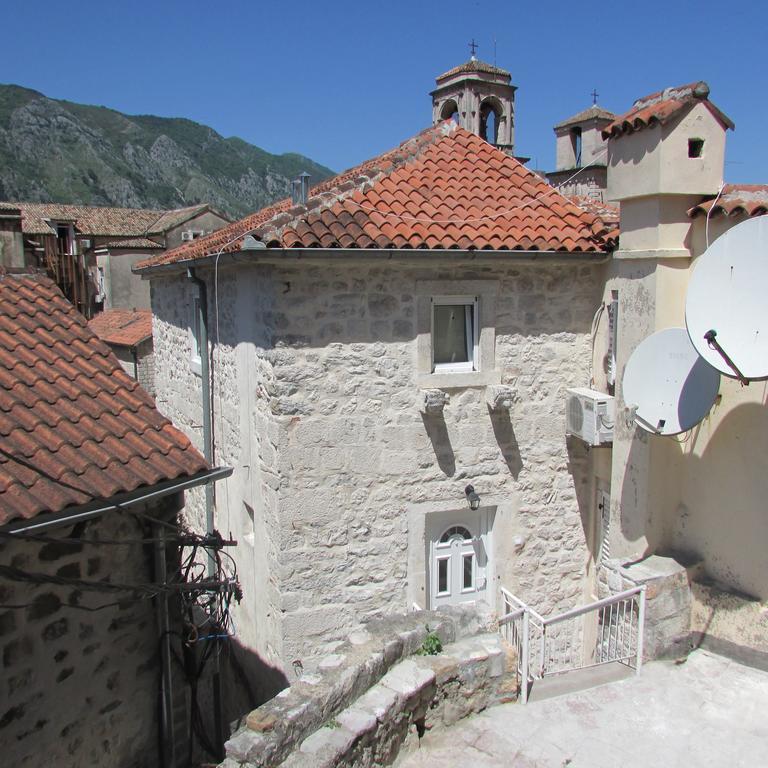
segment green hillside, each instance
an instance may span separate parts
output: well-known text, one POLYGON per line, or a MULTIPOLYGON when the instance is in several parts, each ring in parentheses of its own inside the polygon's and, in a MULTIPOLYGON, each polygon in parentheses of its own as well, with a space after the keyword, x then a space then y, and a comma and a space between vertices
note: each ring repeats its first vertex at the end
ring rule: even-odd
POLYGON ((162 118, 149 115, 131 116, 110 109, 51 99, 38 92, 13 85, 0 85, 0 200, 74 203, 131 207, 170 208, 206 202, 237 219, 289 194, 289 182, 304 170, 311 175, 313 184, 334 174, 331 170, 297 154, 273 155, 238 138, 225 138, 206 126, 181 118, 162 118))

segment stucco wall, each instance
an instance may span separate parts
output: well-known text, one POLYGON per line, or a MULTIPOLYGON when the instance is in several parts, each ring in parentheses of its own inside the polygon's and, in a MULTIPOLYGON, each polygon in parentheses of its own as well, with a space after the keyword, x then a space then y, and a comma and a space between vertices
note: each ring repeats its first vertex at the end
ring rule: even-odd
POLYGON ((208 233, 218 230, 230 222, 213 212, 206 212, 187 221, 175 228, 168 230, 165 234, 165 240, 167 249, 171 249, 179 246, 183 243, 182 238, 182 232, 189 230, 201 231, 208 233))
POLYGON ((703 104, 696 104, 685 115, 673 119, 664 125, 658 123, 610 141, 608 199, 617 200, 655 194, 716 194, 722 181, 725 144, 724 129, 703 104), (692 138, 704 139, 704 148, 701 158, 688 158, 688 140, 692 138))
MULTIPOLYGON (((691 222, 684 214, 690 200, 681 196, 675 227, 677 236, 663 243, 690 256, 684 259, 618 258, 611 264, 604 299, 609 300, 612 289, 619 292, 619 315, 617 415, 612 455, 611 536, 613 555, 630 559, 654 553, 677 552, 702 563, 707 575, 725 586, 762 599, 768 598, 768 519, 764 513, 768 487, 768 423, 765 408, 768 387, 761 381, 746 387, 722 375, 719 398, 707 417, 688 434, 677 437, 657 437, 627 423, 621 383, 625 364, 639 342, 655 331, 670 327, 685 327, 685 298, 689 278, 706 246, 706 217, 700 216, 691 222)), ((744 218, 714 215, 710 222, 710 243, 744 218)), ((598 350, 606 344, 604 325, 597 337, 598 350)), ((625 235, 622 231, 621 254, 625 246, 625 235)), ((598 375, 598 389, 605 387, 598 375)), ((661 218, 673 223, 673 215, 661 218)), ((622 225, 626 215, 622 204, 622 225)))
MULTIPOLYGON (((402 610, 408 606, 408 509, 428 501, 445 510, 465 509, 464 486, 471 480, 485 504, 495 508, 493 580, 487 594, 493 600, 501 583, 545 610, 575 605, 584 590, 590 487, 589 456, 579 442, 565 443, 564 388, 587 384, 591 320, 602 290, 602 267, 586 265, 434 268, 306 265, 225 268, 219 270, 219 344, 215 355, 218 463, 233 462, 236 474, 217 490, 217 516, 241 541, 236 554, 249 573, 240 636, 271 661, 287 662, 310 654, 364 618, 402 610), (495 359, 500 379, 518 393, 511 413, 489 413, 483 388, 453 389, 442 420, 426 420, 421 413, 423 394, 416 382, 418 283, 438 279, 455 281, 457 294, 464 280, 497 282, 495 359)), ((199 434, 199 381, 183 363, 188 359, 188 283, 176 277, 154 281, 157 398, 160 409, 196 438, 199 434)), ((194 521, 200 522, 199 508, 187 501, 194 521)))
POLYGON ((131 249, 110 249, 109 255, 97 255, 97 263, 105 269, 105 282, 106 298, 104 304, 104 308, 148 309, 151 307, 149 283, 132 273, 132 267, 137 263, 159 253, 161 251, 141 252, 131 249))

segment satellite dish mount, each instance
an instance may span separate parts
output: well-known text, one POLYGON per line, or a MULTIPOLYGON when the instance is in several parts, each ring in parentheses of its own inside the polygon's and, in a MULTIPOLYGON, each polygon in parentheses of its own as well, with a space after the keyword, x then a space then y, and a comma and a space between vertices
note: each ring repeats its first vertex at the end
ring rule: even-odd
POLYGON ((742 386, 748 386, 750 381, 739 369, 716 339, 717 330, 711 329, 704 334, 704 338, 707 342, 709 348, 718 352, 725 362, 735 374, 737 379, 741 382, 742 386))

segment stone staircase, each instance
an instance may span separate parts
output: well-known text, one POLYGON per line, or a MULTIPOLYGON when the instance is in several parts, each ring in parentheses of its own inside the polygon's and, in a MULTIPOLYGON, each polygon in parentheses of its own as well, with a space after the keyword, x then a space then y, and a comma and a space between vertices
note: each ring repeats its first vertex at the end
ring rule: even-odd
POLYGON ((411 749, 428 730, 443 728, 494 705, 518 699, 517 656, 491 625, 482 626, 487 617, 469 619, 471 609, 454 607, 436 612, 419 612, 367 624, 317 664, 317 668, 248 716, 247 722, 227 743, 227 758, 221 768, 266 768, 271 765, 286 768, 330 768, 335 766, 369 768, 393 764, 400 753, 411 749), (419 655, 429 628, 444 643, 442 652, 436 655, 419 655))

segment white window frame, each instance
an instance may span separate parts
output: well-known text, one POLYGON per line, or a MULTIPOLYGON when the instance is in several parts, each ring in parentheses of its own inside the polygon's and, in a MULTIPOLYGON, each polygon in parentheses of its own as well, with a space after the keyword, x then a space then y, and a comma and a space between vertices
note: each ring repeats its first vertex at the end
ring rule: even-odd
POLYGON ((479 331, 480 320, 478 296, 466 295, 462 296, 433 296, 431 303, 431 325, 432 373, 466 373, 480 370, 479 340, 480 336, 479 331), (436 363, 434 358, 435 338, 435 309, 439 306, 472 306, 471 331, 467 328, 467 362, 453 363, 436 363))
POLYGON ((421 388, 453 388, 482 387, 501 382, 501 370, 496 368, 495 349, 496 303, 500 281, 487 279, 475 280, 452 279, 448 280, 418 280, 416 284, 416 308, 417 340, 415 352, 416 385, 421 388), (463 371, 434 369, 432 330, 434 316, 433 309, 433 299, 442 297, 478 301, 475 312, 475 323, 477 344, 474 350, 474 366, 463 371))
POLYGON ((449 546, 448 554, 444 555, 436 555, 434 559, 435 597, 443 597, 452 595, 451 588, 452 575, 451 572, 451 561, 450 544, 449 546), (439 562, 446 562, 446 590, 441 592, 439 589, 439 562))
POLYGON ((476 554, 473 550, 472 552, 461 552, 461 593, 465 594, 477 591, 477 559, 476 554), (466 558, 471 558, 471 582, 470 587, 464 587, 464 563, 466 558))
POLYGON ((199 323, 200 319, 200 305, 201 299, 199 290, 196 285, 192 291, 190 306, 191 313, 189 338, 190 344, 190 364, 193 372, 198 375, 202 375, 202 362, 201 355, 203 351, 201 347, 201 331, 199 323))

